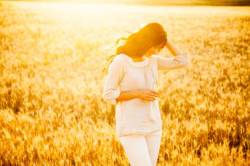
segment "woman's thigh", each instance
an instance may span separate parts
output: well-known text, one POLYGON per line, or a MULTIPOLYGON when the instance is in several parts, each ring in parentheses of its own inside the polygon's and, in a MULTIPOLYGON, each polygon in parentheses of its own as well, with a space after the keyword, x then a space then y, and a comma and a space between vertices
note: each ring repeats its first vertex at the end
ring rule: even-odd
POLYGON ((150 157, 153 164, 153 166, 156 166, 159 153, 161 140, 162 132, 163 131, 156 131, 158 132, 154 132, 149 134, 145 136, 147 145, 149 150, 150 157))
POLYGON ((151 158, 149 152, 145 136, 141 135, 129 135, 131 136, 127 136, 119 137, 121 143, 125 151, 131 166, 152 166, 151 158))

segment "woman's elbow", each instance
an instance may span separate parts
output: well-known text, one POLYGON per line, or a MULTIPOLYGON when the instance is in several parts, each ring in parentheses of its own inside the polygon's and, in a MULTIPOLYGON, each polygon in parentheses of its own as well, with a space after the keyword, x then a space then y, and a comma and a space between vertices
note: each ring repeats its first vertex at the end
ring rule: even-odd
POLYGON ((180 61, 180 67, 189 67, 191 64, 190 60, 186 55, 185 58, 180 61))
POLYGON ((183 67, 189 67, 190 65, 190 64, 189 60, 182 62, 181 65, 183 67))
POLYGON ((171 69, 174 68, 172 69, 184 68, 189 66, 189 62, 185 61, 181 60, 183 61, 180 61, 171 67, 169 68, 171 69))
POLYGON ((114 104, 114 106, 117 102, 118 101, 114 98, 103 97, 103 99, 107 102, 111 104, 114 104))
POLYGON ((185 67, 190 67, 191 65, 191 59, 189 58, 188 57, 185 63, 185 67))
POLYGON ((116 104, 118 102, 117 99, 118 98, 120 94, 120 90, 119 89, 115 89, 117 90, 107 91, 103 92, 102 97, 105 101, 110 102, 112 104, 116 104))

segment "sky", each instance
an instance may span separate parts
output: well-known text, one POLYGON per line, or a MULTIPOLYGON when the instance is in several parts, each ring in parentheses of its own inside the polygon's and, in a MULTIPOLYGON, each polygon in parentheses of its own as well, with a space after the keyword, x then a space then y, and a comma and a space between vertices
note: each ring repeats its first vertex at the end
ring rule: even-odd
POLYGON ((28 1, 58 1, 71 2, 75 2, 94 3, 114 3, 131 4, 135 4, 154 5, 250 5, 250 0, 25 0, 28 1))

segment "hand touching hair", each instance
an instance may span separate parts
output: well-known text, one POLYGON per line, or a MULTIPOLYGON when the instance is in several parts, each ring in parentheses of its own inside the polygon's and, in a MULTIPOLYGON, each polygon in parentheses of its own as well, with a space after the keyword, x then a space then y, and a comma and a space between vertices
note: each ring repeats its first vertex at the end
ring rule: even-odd
POLYGON ((153 22, 146 25, 140 29, 138 31, 131 34, 127 37, 123 37, 119 38, 116 42, 116 45, 121 40, 125 40, 125 43, 117 48, 115 54, 112 55, 108 57, 106 66, 105 67, 103 71, 107 71, 108 66, 114 57, 119 54, 123 53, 133 57, 143 56, 147 51, 153 47, 157 47, 161 46, 161 48, 165 46, 167 43, 167 33, 164 29, 159 23, 153 22))

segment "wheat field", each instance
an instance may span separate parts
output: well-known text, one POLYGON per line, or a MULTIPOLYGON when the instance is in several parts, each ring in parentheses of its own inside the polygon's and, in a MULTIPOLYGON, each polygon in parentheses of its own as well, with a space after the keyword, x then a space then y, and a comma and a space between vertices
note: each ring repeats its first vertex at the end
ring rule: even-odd
MULTIPOLYGON (((115 51, 115 42, 119 37, 128 35, 149 22, 158 22, 162 24, 175 45, 183 52, 187 53, 191 60, 191 67, 159 72, 158 89, 160 93, 160 105, 163 124, 163 132, 158 160, 158 166, 172 165, 193 166, 250 165, 250 85, 250 7, 215 7, 209 6, 169 7, 94 5, 62 3, 22 2, 8 2, 2 1, 0 7, 0 165, 49 165, 128 166, 129 162, 124 151, 115 134, 114 106, 104 101, 101 97, 107 57, 115 51)), ((162 56, 170 56, 169 52, 162 50, 162 56)))

